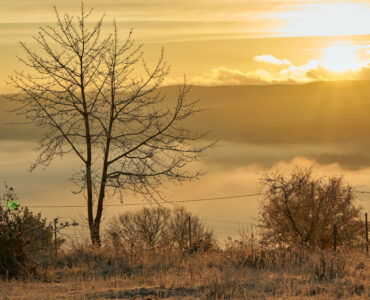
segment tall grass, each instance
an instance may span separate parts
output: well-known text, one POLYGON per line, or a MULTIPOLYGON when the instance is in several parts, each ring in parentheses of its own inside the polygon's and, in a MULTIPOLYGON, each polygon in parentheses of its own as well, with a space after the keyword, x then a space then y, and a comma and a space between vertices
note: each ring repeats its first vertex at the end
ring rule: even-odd
POLYGON ((369 299, 370 293, 369 280, 370 276, 369 259, 360 251, 351 252, 311 251, 304 249, 269 249, 258 246, 251 238, 240 241, 227 241, 226 246, 221 248, 216 245, 208 251, 189 252, 167 247, 144 249, 129 245, 117 247, 107 243, 102 248, 93 248, 87 243, 74 244, 60 252, 54 260, 40 265, 32 280, 1 282, 0 287, 1 294, 5 300, 10 295, 15 298, 40 299, 51 297, 86 299, 123 299, 138 297, 145 298, 152 297, 177 299, 182 297, 208 299, 267 299, 271 298, 294 299, 316 298, 321 299, 369 299))

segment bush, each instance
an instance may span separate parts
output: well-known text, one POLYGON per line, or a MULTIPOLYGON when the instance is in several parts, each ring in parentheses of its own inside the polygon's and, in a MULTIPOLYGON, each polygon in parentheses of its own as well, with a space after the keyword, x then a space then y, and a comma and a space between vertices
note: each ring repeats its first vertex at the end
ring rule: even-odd
POLYGON ((193 216, 182 207, 177 207, 172 210, 164 207, 158 207, 154 208, 143 208, 137 211, 124 213, 112 219, 109 225, 107 233, 110 240, 117 245, 128 244, 132 247, 137 246, 144 248, 148 248, 169 247, 176 248, 181 250, 188 249, 189 243, 188 221, 191 216, 191 231, 193 246, 191 250, 194 251, 200 248, 207 249, 211 247, 213 242, 212 239, 213 235, 212 231, 207 231, 205 227, 198 216, 193 216))
POLYGON ((294 246, 301 245, 323 249, 333 246, 333 237, 334 223, 337 227, 339 245, 349 247, 360 246, 363 233, 363 224, 361 218, 362 208, 355 205, 356 193, 351 185, 345 183, 341 176, 323 177, 315 177, 310 169, 297 169, 292 174, 288 175, 277 173, 266 175, 262 180, 265 198, 261 206, 261 221, 265 242, 269 245, 285 245, 294 246))
MULTIPOLYGON (((48 255, 52 245, 52 227, 46 224, 46 218, 42 218, 40 213, 34 215, 27 207, 14 210, 9 210, 0 206, 0 274, 6 274, 7 271, 9 276, 15 276, 21 274, 28 274, 33 273, 38 264, 41 259, 48 255)), ((9 196, 10 189, 6 186, 5 198, 9 196)))

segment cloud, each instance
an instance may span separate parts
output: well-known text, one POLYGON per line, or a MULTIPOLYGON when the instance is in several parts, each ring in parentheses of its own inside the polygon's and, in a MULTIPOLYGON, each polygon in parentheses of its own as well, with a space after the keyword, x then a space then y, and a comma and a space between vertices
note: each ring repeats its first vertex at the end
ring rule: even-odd
MULTIPOLYGON (((267 71, 263 70, 256 71, 252 72, 243 72, 237 69, 233 69, 221 66, 222 67, 215 68, 201 75, 198 75, 191 78, 187 79, 187 84, 206 86, 229 85, 243 85, 264 84, 268 78, 269 75, 267 71)), ((175 78, 166 78, 163 84, 166 85, 173 85, 182 84, 184 79, 183 77, 179 77, 175 78)))
POLYGON ((199 76, 195 76, 190 80, 192 84, 209 86, 210 85, 230 85, 282 83, 282 84, 291 83, 307 83, 317 81, 357 80, 370 80, 370 61, 363 62, 358 69, 350 70, 343 72, 336 72, 329 69, 321 62, 317 60, 311 60, 306 64, 298 66, 292 64, 286 59, 280 60, 271 55, 261 55, 253 57, 256 60, 264 63, 268 63, 282 67, 278 69, 259 69, 252 71, 244 72, 241 70, 228 68, 224 66, 213 69, 199 76))
POLYGON ((254 59, 255 60, 259 62, 270 63, 270 64, 283 65, 291 65, 292 63, 288 60, 285 58, 282 60, 278 59, 271 55, 257 55, 259 56, 255 56, 254 59))
POLYGON ((343 154, 333 153, 323 153, 316 156, 311 157, 318 163, 322 165, 327 165, 336 163, 340 165, 343 169, 352 170, 357 170, 367 168, 370 164, 370 157, 361 153, 347 153, 343 154))
MULTIPOLYGON (((188 83, 195 85, 209 86, 224 85, 256 85, 270 83, 278 83, 281 81, 276 78, 273 78, 274 74, 266 70, 262 69, 257 70, 249 72, 244 72, 237 69, 233 69, 222 66, 221 67, 215 68, 201 75, 195 76, 189 79, 188 83)), ((166 85, 171 85, 178 84, 183 82, 183 78, 175 78, 171 79, 167 79, 164 83, 166 85)))
POLYGON ((369 17, 370 6, 368 1, 323 1, 300 1, 294 6, 284 11, 276 11, 271 17, 282 20, 282 26, 276 28, 276 31, 287 36, 337 36, 369 34, 369 29, 370 21, 369 17))
POLYGON ((370 80, 370 62, 365 63, 359 68, 355 70, 349 70, 345 72, 334 72, 328 69, 324 66, 319 63, 315 68, 309 68, 305 74, 307 79, 313 81, 319 81, 342 80, 370 80))
POLYGON ((245 141, 234 142, 230 141, 222 140, 217 147, 209 151, 207 156, 202 160, 209 166, 216 170, 223 170, 235 167, 240 167, 255 166, 261 169, 270 169, 280 162, 288 162, 297 157, 300 157, 322 166, 326 166, 336 164, 344 171, 359 170, 369 168, 370 164, 370 156, 358 145, 349 145, 345 143, 327 144, 294 143, 284 144, 276 144, 272 147, 270 144, 266 143, 261 144, 249 143, 245 141))
POLYGON ((211 85, 228 84, 232 85, 239 84, 259 84, 271 81, 269 77, 269 73, 264 70, 259 70, 252 72, 243 72, 237 69, 230 69, 226 67, 221 67, 213 69, 208 73, 201 76, 197 76, 192 79, 192 83, 200 83, 206 85, 211 85))

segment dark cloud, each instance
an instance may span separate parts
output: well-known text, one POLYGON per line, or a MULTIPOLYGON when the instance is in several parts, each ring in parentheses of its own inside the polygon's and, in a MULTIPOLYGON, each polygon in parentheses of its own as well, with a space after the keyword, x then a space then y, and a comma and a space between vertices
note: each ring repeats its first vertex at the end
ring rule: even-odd
POLYGON ((318 163, 324 165, 330 164, 337 163, 344 169, 356 170, 359 169, 366 168, 370 166, 370 156, 369 156, 365 154, 357 153, 353 154, 351 153, 345 154, 327 153, 323 153, 323 154, 311 156, 318 163))
POLYGON ((360 150, 356 146, 345 144, 286 144, 251 144, 239 142, 238 143, 226 142, 221 142, 217 147, 209 151, 207 155, 203 159, 207 164, 212 165, 221 169, 226 170, 230 168, 245 167, 252 165, 258 166, 264 169, 269 169, 281 162, 288 163, 297 158, 305 159, 322 166, 336 164, 343 170, 358 170, 370 167, 370 157, 366 151, 360 152, 352 152, 360 150))

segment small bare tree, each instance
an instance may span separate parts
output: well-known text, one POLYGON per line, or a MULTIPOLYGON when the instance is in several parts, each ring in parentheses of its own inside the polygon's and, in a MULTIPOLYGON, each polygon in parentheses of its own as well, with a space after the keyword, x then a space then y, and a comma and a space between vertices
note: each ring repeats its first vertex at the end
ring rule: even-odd
POLYGON ((362 208, 355 206, 356 194, 351 185, 345 184, 341 176, 323 177, 314 177, 311 169, 297 169, 288 175, 279 172, 266 175, 262 180, 265 198, 261 205, 261 223, 266 241, 271 244, 302 245, 321 248, 332 247, 334 224, 336 224, 341 244, 345 246, 354 246, 360 242, 362 228, 361 215, 362 208))
POLYGON ((116 22, 112 35, 102 36, 103 17, 93 27, 86 27, 91 11, 86 12, 82 4, 81 15, 76 18, 67 14, 61 16, 55 8, 57 25, 41 27, 34 39, 39 47, 32 49, 24 43, 19 43, 27 55, 19 60, 31 69, 31 73, 15 72, 10 78, 13 84, 19 89, 19 94, 11 98, 21 102, 18 112, 26 115, 29 120, 46 131, 39 145, 40 154, 30 169, 41 165, 47 167, 56 156, 62 156, 67 153, 73 153, 82 163, 81 170, 73 174, 73 182, 78 184, 79 192, 84 192, 87 200, 87 212, 91 239, 94 244, 100 244, 100 228, 106 192, 133 192, 151 199, 160 199, 160 188, 166 179, 179 182, 196 178, 200 172, 190 172, 183 169, 186 164, 195 160, 210 145, 200 146, 195 143, 201 136, 182 127, 181 122, 197 112, 196 101, 185 103, 185 97, 189 89, 185 85, 180 88, 177 99, 168 99, 160 94, 158 90, 169 70, 162 54, 152 70, 142 58, 141 46, 136 46, 130 33, 122 43, 119 39, 116 22), (141 65, 144 76, 139 75, 137 71, 141 65))
POLYGON ((150 249, 158 247, 168 246, 171 243, 170 234, 169 220, 171 216, 171 210, 164 207, 157 207, 147 208, 145 207, 137 211, 126 212, 118 216, 111 219, 108 230, 108 236, 115 242, 125 243, 150 249))
POLYGON ((189 216, 192 217, 191 233, 194 244, 193 246, 200 248, 203 246, 210 247, 213 241, 213 232, 207 229, 199 217, 188 212, 182 207, 176 207, 172 209, 164 207, 157 207, 145 208, 139 210, 127 212, 112 218, 109 224, 107 232, 108 237, 119 246, 124 243, 136 246, 144 247, 149 249, 159 247, 172 247, 182 250, 189 249, 189 228, 188 224, 189 216))

